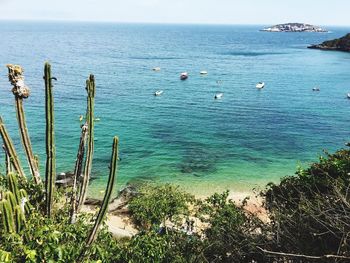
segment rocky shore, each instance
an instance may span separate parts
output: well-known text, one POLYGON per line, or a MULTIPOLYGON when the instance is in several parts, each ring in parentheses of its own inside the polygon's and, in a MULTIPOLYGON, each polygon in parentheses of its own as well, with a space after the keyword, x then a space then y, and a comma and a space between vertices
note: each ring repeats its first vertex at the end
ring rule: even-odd
POLYGON ((344 51, 349 52, 350 50, 350 33, 348 33, 348 34, 340 38, 332 40, 324 41, 323 43, 309 46, 308 48, 312 49, 329 50, 340 51, 344 51))

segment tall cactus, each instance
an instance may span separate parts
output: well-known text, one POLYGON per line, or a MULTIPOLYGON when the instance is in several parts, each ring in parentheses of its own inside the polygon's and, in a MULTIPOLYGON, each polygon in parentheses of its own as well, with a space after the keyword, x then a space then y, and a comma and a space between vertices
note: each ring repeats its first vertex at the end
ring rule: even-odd
POLYGON ((87 253, 88 250, 94 240, 95 240, 97 232, 104 218, 108 208, 108 204, 109 204, 116 178, 117 163, 118 157, 118 137, 115 136, 113 140, 112 152, 110 164, 110 171, 107 185, 105 193, 104 198, 94 225, 86 242, 86 246, 84 248, 77 261, 78 262, 82 262, 87 253))
POLYGON ((53 200, 53 196, 55 180, 56 172, 55 144, 54 137, 54 112, 53 89, 52 81, 51 72, 51 68, 50 64, 46 61, 44 71, 45 88, 45 92, 46 100, 45 98, 46 118, 46 172, 45 176, 46 182, 45 180, 46 196, 46 213, 48 218, 52 217, 51 216, 51 211, 53 200))
POLYGON ((84 167, 84 172, 83 179, 80 190, 79 202, 78 204, 77 211, 79 212, 86 199, 88 185, 89 183, 91 172, 93 156, 94 148, 94 111, 95 89, 95 82, 94 75, 91 74, 86 82, 86 88, 88 96, 87 101, 87 111, 86 118, 88 126, 88 141, 86 159, 84 167))
POLYGON ((9 135, 1 117, 0 115, 0 136, 1 136, 5 147, 10 158, 10 160, 13 166, 16 171, 21 177, 26 178, 20 162, 16 151, 13 143, 9 135))
POLYGON ((9 64, 8 66, 7 64, 9 81, 10 81, 13 87, 12 92, 15 96, 16 110, 17 117, 21 138, 27 157, 31 173, 34 179, 37 184, 41 183, 40 172, 34 157, 26 123, 25 113, 23 107, 23 99, 29 98, 30 92, 29 87, 24 84, 23 68, 21 66, 9 64))
POLYGON ((81 128, 81 134, 80 141, 78 149, 77 157, 74 171, 74 175, 72 191, 71 202, 70 221, 71 223, 75 223, 76 214, 77 210, 77 193, 78 181, 81 177, 82 171, 82 166, 84 157, 86 142, 87 136, 87 132, 88 128, 86 122, 81 128))

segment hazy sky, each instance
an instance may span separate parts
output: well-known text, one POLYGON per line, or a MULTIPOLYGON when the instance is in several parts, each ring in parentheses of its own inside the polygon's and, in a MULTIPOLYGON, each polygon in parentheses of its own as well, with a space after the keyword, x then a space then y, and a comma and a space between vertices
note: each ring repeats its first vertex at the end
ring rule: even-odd
POLYGON ((273 24, 285 22, 303 22, 321 25, 345 25, 350 26, 350 0, 255 0, 61 0, 57 1, 37 0, 0 0, 0 19, 49 20, 105 21, 128 22, 183 23, 237 24, 273 24))

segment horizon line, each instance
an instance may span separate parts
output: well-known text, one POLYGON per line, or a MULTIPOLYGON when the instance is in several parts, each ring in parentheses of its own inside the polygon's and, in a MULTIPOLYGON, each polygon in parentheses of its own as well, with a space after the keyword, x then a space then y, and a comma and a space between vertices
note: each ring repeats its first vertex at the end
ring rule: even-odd
POLYGON ((62 23, 89 23, 122 24, 137 24, 142 25, 140 24, 147 25, 196 25, 219 26, 264 26, 269 25, 271 26, 280 24, 291 23, 301 23, 324 27, 350 27, 350 25, 328 24, 329 25, 323 24, 317 24, 306 22, 284 22, 272 24, 242 23, 221 23, 203 22, 205 23, 197 22, 153 22, 131 21, 124 21, 102 20, 81 20, 59 19, 1 19, 0 17, 0 22, 48 22, 55 23, 53 22, 62 23))

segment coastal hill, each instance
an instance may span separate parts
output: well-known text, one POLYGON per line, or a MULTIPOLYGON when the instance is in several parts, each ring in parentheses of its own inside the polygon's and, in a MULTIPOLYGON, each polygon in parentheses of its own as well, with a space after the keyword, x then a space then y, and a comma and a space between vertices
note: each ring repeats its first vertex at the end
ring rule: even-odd
POLYGON ((320 44, 314 45, 309 46, 308 48, 314 49, 329 50, 341 51, 345 51, 349 52, 350 50, 350 33, 349 33, 344 36, 340 38, 326 41, 320 44))
POLYGON ((260 30, 260 31, 271 32, 328 32, 327 30, 320 27, 308 24, 302 23, 287 23, 283 24, 280 24, 276 25, 266 28, 260 30))

